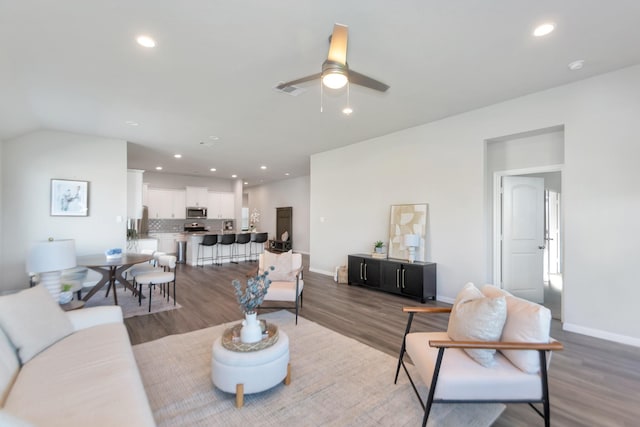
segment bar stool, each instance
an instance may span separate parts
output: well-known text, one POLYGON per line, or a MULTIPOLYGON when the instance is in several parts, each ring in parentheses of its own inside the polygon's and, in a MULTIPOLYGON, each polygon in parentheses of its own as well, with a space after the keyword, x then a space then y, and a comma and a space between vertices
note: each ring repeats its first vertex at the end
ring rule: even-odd
POLYGON ((222 258, 228 257, 232 263, 238 263, 233 261, 233 252, 234 244, 236 240, 236 234, 222 234, 217 244, 224 246, 229 246, 229 255, 224 255, 224 250, 225 249, 221 248, 221 253, 218 254, 219 266, 223 263, 219 260, 222 258))
POLYGON ((209 261, 213 264, 217 261, 218 255, 217 245, 218 241, 218 236, 214 234, 208 234, 203 237, 203 241, 199 243, 198 247, 197 258, 196 266, 204 266, 204 261, 209 261), (211 256, 207 257, 206 254, 206 247, 211 247, 211 256), (202 247, 202 257, 200 253, 202 247), (215 251, 215 258, 214 255, 214 249, 215 251), (199 263, 202 262, 202 265, 199 263))
POLYGON ((251 234, 249 233, 242 233, 236 235, 235 244, 236 259, 240 258, 239 257, 238 245, 242 245, 244 251, 243 256, 244 254, 244 260, 246 261, 248 260, 247 253, 247 245, 251 246, 251 234))
POLYGON ((264 244, 268 239, 268 235, 267 231, 262 233, 251 233, 250 252, 250 261, 253 262, 257 260, 252 258, 254 255, 258 255, 264 251, 262 250, 257 250, 261 247, 264 248, 264 244), (255 245, 258 245, 254 254, 253 250, 255 245))

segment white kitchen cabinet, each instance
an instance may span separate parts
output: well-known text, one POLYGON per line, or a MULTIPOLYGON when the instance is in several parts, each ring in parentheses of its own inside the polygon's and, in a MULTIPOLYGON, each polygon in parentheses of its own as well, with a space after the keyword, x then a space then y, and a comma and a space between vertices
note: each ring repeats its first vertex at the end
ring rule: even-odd
POLYGON ((194 187, 186 186, 186 207, 208 207, 208 189, 205 187, 194 187))
POLYGON ((186 206, 185 191, 180 190, 149 188, 148 193, 148 210, 150 219, 184 219, 186 206))
POLYGON ((235 215, 234 198, 234 193, 222 192, 208 192, 208 219, 233 219, 235 215))
POLYGON ((157 251, 162 252, 169 254, 176 252, 176 240, 182 237, 181 233, 150 233, 149 236, 157 240, 157 251))

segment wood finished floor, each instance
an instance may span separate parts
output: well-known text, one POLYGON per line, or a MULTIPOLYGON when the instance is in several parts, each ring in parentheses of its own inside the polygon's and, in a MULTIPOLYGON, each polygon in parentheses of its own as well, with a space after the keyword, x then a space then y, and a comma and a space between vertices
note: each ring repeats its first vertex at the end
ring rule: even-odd
MULTIPOLYGON (((552 335, 565 344, 565 350, 553 354, 550 372, 550 385, 552 420, 552 426, 640 426, 640 349, 563 331, 559 321, 553 320, 552 335)), ((353 338, 386 353, 397 357, 406 320, 401 310, 402 306, 420 304, 412 300, 359 287, 337 284, 329 277, 306 270, 305 275, 304 303, 301 316, 342 334, 353 338)), ((183 307, 177 310, 130 318, 125 321, 132 343, 137 344, 172 334, 182 333, 240 319, 241 314, 235 301, 231 280, 243 277, 256 268, 257 263, 241 263, 212 267, 196 268, 184 265, 178 266, 178 286, 177 300, 183 307)), ((494 425, 501 427, 536 426, 545 424, 527 405, 510 404, 494 425)), ((447 315, 417 316, 413 330, 447 330, 447 315)), ((439 302, 427 302, 427 305, 447 305, 439 302)), ((393 378, 389 378, 389 387, 393 387, 393 378)), ((307 256, 304 265, 309 265, 307 256)))

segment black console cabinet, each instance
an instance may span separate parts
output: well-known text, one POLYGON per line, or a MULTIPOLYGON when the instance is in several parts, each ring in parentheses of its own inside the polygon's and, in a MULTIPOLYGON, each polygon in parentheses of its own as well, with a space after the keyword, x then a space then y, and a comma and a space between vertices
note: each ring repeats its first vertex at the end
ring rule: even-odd
POLYGON ((387 292, 418 299, 423 303, 428 299, 436 299, 436 263, 420 262, 409 263, 408 261, 392 259, 380 259, 364 254, 348 255, 348 276, 349 284, 355 284, 378 289, 387 292))

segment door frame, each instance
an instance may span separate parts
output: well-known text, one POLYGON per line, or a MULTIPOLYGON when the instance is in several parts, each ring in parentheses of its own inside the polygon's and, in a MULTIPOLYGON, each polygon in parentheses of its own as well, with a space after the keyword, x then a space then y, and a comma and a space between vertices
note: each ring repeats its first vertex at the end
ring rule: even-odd
MULTIPOLYGON (((562 182, 563 164, 557 164, 555 165, 541 166, 526 168, 498 171, 494 172, 493 177, 493 233, 492 237, 493 243, 493 282, 502 289, 502 260, 501 247, 502 237, 501 233, 502 213, 501 182, 503 176, 512 176, 552 172, 561 172, 561 184, 562 182)), ((563 210, 560 211, 560 220, 561 230, 564 230, 563 221, 563 210)), ((560 245, 564 248, 564 233, 561 233, 561 238, 560 245)), ((561 255, 561 261, 564 266, 563 253, 561 255)))

